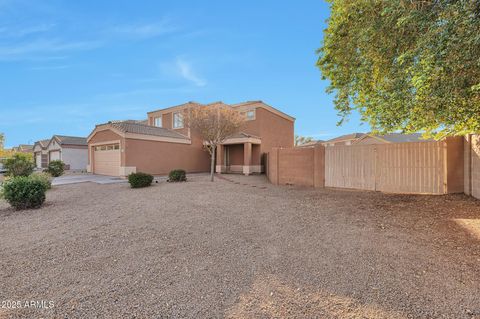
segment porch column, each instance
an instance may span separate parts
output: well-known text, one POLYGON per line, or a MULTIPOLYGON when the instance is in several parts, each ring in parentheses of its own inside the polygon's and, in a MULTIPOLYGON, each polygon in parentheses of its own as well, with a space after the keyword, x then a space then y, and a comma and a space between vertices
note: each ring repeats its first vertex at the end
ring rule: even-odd
POLYGON ((216 166, 215 170, 217 173, 221 173, 226 172, 226 167, 224 161, 224 145, 218 145, 216 149, 216 166))
POLYGON ((251 171, 252 155, 252 144, 251 142, 248 142, 244 143, 244 155, 243 172, 245 175, 249 175, 251 171))

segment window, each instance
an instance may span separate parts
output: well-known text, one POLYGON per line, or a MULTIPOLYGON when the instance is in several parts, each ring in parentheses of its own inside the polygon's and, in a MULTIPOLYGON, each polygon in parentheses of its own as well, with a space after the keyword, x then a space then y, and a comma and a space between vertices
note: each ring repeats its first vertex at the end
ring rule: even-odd
POLYGON ((177 112, 173 114, 173 128, 182 128, 184 127, 183 118, 183 114, 177 112))
POLYGON ((249 120, 254 120, 255 118, 255 110, 250 110, 246 112, 246 119, 249 120))
POLYGON ((162 127, 162 118, 161 116, 159 117, 155 117, 154 120, 154 126, 158 127, 162 127))
POLYGON ((119 144, 110 144, 112 145, 107 145, 95 146, 94 149, 96 151, 104 151, 115 150, 119 150, 119 144))

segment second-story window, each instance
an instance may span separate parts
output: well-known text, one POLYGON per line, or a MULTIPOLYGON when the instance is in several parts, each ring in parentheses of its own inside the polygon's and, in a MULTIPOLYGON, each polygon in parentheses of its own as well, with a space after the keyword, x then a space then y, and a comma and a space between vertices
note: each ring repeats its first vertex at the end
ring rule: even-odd
POLYGON ((154 126, 158 127, 162 127, 162 118, 161 116, 159 117, 155 117, 154 120, 154 126))
POLYGON ((254 120, 255 118, 255 110, 250 110, 246 112, 246 120, 254 120))
POLYGON ((173 128, 182 128, 184 127, 183 118, 183 114, 178 112, 173 114, 173 128))

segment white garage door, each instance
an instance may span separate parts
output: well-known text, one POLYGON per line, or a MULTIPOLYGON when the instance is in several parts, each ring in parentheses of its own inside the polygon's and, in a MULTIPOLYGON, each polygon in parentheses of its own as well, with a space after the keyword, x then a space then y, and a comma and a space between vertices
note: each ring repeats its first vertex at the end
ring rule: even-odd
POLYGON ((50 161, 59 160, 60 160, 60 151, 51 151, 50 154, 50 161))
POLYGON ((36 155, 36 166, 37 168, 41 168, 42 167, 41 163, 42 164, 41 158, 41 154, 42 153, 36 155))
POLYGON ((94 162, 93 169, 95 174, 114 176, 120 176, 120 153, 119 144, 110 144, 108 145, 102 145, 94 147, 94 156, 93 160, 94 162))

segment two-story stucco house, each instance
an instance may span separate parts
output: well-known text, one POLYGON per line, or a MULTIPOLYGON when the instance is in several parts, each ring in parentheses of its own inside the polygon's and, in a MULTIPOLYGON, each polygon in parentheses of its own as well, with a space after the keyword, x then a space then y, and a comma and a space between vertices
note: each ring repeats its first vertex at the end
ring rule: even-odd
MULTIPOLYGON (((204 141, 184 125, 183 116, 186 109, 205 105, 194 102, 187 103, 157 110, 147 113, 148 121, 113 121, 103 124, 97 125, 88 138, 89 163, 86 170, 97 174, 119 176, 125 176, 133 172, 144 172, 157 175, 167 174, 172 169, 184 169, 188 172, 208 172, 210 168, 209 154, 204 150, 204 141)), ((244 115, 246 120, 240 132, 229 138, 219 147, 216 157, 216 172, 260 173, 265 169, 262 160, 263 155, 273 147, 293 147, 294 141, 294 118, 260 101, 252 101, 238 104, 227 105, 221 102, 206 104, 213 107, 221 105, 231 107, 244 115)))

